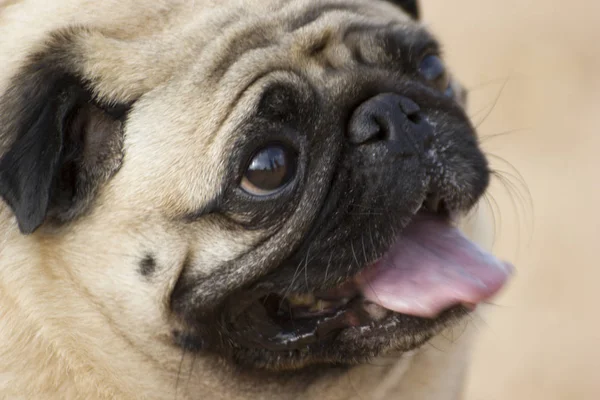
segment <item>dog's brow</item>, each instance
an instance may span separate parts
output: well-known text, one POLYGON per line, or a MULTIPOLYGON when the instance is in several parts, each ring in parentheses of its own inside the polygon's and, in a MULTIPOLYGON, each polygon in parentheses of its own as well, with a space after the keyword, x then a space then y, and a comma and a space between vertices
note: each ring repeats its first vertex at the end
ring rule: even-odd
POLYGON ((302 14, 289 22, 289 31, 293 32, 301 29, 330 13, 337 11, 351 11, 358 14, 358 7, 346 4, 330 4, 323 6, 320 3, 309 8, 302 14))
POLYGON ((441 53, 442 50, 438 41, 427 32, 424 30, 417 30, 415 34, 416 36, 414 41, 411 45, 411 48, 415 54, 422 54, 427 52, 437 54, 441 53))

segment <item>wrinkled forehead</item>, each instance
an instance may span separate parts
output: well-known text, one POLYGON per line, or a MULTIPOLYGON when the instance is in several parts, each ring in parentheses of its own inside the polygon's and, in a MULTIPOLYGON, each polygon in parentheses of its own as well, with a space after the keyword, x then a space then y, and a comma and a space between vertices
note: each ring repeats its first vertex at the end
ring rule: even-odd
POLYGON ((119 177, 114 183, 121 195, 129 191, 131 179, 145 182, 155 201, 172 210, 190 213, 192 205, 210 203, 219 193, 207 193, 207 187, 219 191, 227 173, 228 161, 226 155, 232 151, 236 128, 255 111, 261 95, 274 80, 288 81, 302 91, 308 81, 311 87, 331 92, 348 84, 338 80, 341 72, 355 71, 360 68, 379 69, 383 63, 394 63, 398 71, 402 71, 402 61, 435 43, 427 32, 395 6, 379 1, 316 1, 254 2, 237 2, 238 8, 197 9, 192 13, 182 13, 177 23, 158 32, 127 39, 109 38, 102 33, 84 32, 76 42, 83 75, 91 81, 98 97, 113 101, 135 101, 126 129, 126 159, 119 177))
POLYGON ((431 42, 430 36, 399 8, 384 1, 353 1, 349 0, 327 1, 298 0, 288 1, 185 2, 190 6, 170 6, 167 15, 145 22, 156 29, 137 28, 138 19, 149 19, 140 11, 130 10, 132 32, 128 32, 121 20, 116 27, 113 21, 92 21, 89 27, 78 21, 65 21, 53 30, 76 36, 70 43, 69 55, 78 60, 82 75, 91 80, 98 96, 115 101, 133 100, 157 86, 175 77, 185 77, 213 93, 220 87, 230 94, 229 84, 242 89, 265 70, 289 67, 300 68, 311 55, 318 55, 328 44, 359 41, 353 45, 372 50, 349 54, 354 49, 339 47, 336 62, 351 56, 366 57, 366 61, 371 61, 377 51, 382 58, 386 46, 381 36, 377 39, 376 31, 397 31, 396 39, 406 38, 411 43, 431 42), (253 65, 255 69, 249 69, 246 65, 253 65), (79 28, 64 29, 75 26, 79 28))
MULTIPOLYGON (((428 32, 408 17, 399 9, 383 2, 371 2, 368 8, 365 3, 339 2, 290 2, 288 6, 267 14, 247 16, 240 21, 226 23, 215 37, 205 42, 192 59, 185 62, 182 58, 176 62, 178 75, 172 76, 171 84, 180 86, 177 95, 195 90, 191 94, 199 104, 203 102, 210 104, 213 128, 222 123, 243 94, 264 89, 269 83, 264 77, 278 71, 291 72, 303 77, 318 87, 325 87, 329 83, 336 84, 336 73, 355 70, 358 65, 370 69, 377 69, 393 62, 396 72, 402 72, 403 63, 413 62, 412 57, 421 54, 425 48, 437 48, 436 42, 428 32)), ((191 32, 184 40, 194 42, 197 35, 191 32)), ((188 49, 194 45, 184 43, 178 45, 188 49)))

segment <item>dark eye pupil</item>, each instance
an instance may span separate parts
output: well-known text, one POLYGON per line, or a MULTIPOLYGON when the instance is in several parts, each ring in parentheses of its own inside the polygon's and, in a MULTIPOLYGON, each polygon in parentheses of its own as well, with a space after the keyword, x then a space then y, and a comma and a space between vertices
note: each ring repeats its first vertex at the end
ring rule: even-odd
POLYGON ((259 151, 252 159, 246 171, 241 184, 242 188, 251 194, 260 195, 268 194, 286 185, 291 179, 295 172, 295 157, 292 152, 279 145, 272 145, 259 151))

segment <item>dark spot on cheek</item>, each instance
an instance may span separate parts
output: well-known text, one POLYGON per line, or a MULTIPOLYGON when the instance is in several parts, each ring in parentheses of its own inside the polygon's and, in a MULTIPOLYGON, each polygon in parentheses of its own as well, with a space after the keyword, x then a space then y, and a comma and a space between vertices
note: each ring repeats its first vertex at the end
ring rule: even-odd
POLYGON ((150 276, 155 272, 156 268, 156 261, 152 255, 148 254, 140 261, 139 266, 139 270, 140 274, 146 277, 150 276))

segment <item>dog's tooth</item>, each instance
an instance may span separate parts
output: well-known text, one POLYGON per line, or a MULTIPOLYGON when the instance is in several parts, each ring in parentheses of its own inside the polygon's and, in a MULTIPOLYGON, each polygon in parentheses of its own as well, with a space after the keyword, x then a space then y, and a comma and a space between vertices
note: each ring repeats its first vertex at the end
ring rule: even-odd
POLYGON ((374 303, 368 301, 364 301, 362 305, 364 311, 366 311, 371 318, 375 321, 378 321, 384 319, 390 312, 384 308, 374 303))
POLYGON ((318 312, 329 309, 334 308, 335 308, 335 304, 329 301, 328 301, 317 299, 314 305, 310 308, 309 312, 318 312))
POLYGON ((311 293, 293 293, 287 297, 288 303, 294 306, 312 306, 315 302, 315 296, 311 293))

